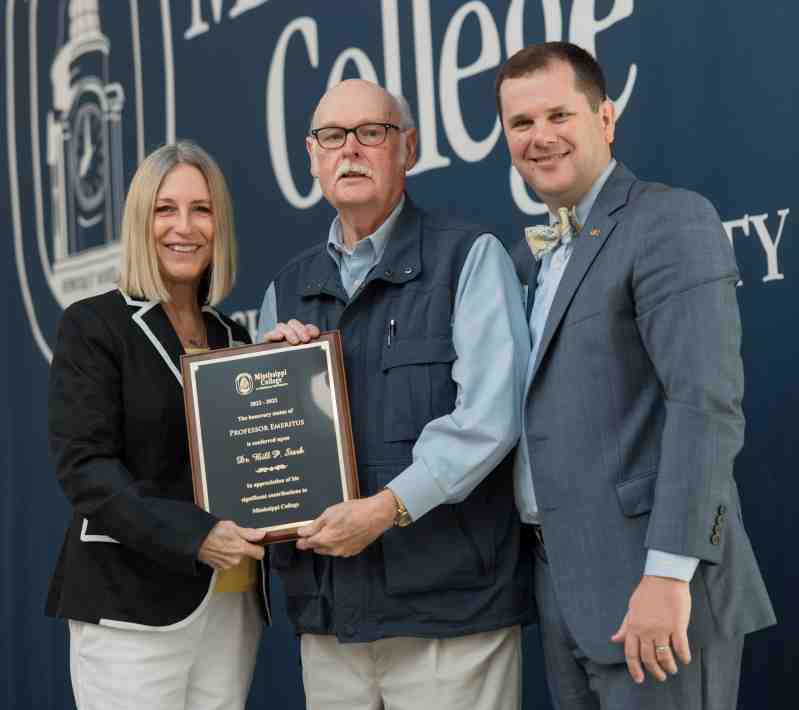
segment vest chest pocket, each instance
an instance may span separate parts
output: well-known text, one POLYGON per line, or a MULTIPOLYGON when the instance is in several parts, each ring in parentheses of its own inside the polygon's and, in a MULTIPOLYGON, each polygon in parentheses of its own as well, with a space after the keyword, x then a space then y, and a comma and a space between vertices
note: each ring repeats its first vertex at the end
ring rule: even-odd
POLYGON ((383 348, 381 366, 384 377, 384 440, 389 442, 415 440, 425 425, 431 420, 451 412, 455 407, 456 386, 451 376, 452 362, 457 358, 450 336, 413 339, 398 339, 383 348))

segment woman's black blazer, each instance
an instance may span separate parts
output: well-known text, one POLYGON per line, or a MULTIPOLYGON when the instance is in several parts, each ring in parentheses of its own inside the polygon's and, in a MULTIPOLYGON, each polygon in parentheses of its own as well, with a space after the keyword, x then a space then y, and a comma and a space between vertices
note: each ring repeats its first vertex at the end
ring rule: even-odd
MULTIPOLYGON (((212 570, 196 559, 200 545, 218 519, 194 505, 179 359, 184 350, 160 302, 135 300, 117 290, 71 304, 63 314, 50 373, 49 406, 49 433, 59 481, 74 511, 50 586, 46 609, 48 615, 125 628, 168 627, 187 623, 212 594, 212 570)), ((203 309, 211 349, 250 342, 246 329, 209 307, 203 309)), ((261 568, 261 590, 265 600, 267 576, 261 568)))

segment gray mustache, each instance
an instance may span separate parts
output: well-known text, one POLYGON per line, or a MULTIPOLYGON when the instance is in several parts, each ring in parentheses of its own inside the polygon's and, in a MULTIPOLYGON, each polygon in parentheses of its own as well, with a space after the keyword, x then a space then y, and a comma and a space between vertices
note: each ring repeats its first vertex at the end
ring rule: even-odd
POLYGON ((366 166, 353 162, 348 159, 344 159, 339 165, 335 174, 335 179, 337 180, 347 173, 355 173, 369 177, 371 177, 372 173, 371 169, 366 166))

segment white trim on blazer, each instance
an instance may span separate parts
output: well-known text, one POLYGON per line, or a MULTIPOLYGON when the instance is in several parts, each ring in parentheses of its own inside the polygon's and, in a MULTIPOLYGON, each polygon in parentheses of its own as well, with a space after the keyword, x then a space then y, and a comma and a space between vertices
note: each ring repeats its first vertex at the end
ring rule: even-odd
POLYGON ((140 328, 177 379, 181 387, 183 387, 181 374, 174 364, 161 343, 143 319, 146 314, 155 307, 159 305, 160 301, 138 301, 131 298, 124 292, 120 291, 127 304, 131 306, 139 306, 139 310, 132 316, 134 323, 140 328))
POLYGON ((83 518, 83 522, 80 537, 81 541, 86 542, 99 542, 120 544, 119 541, 112 537, 106 535, 92 534, 87 534, 86 532, 89 522, 87 518, 83 518))
MULTIPOLYGON (((135 300, 120 290, 121 294, 128 305, 140 308, 132 317, 137 326, 141 328, 153 346, 175 376, 179 383, 183 387, 181 372, 176 367, 161 343, 144 320, 144 316, 155 306, 159 305, 160 301, 147 301, 135 300)), ((245 345, 233 339, 232 330, 213 307, 207 305, 202 307, 202 311, 210 314, 215 317, 228 333, 228 346, 245 345)))
POLYGON ((104 618, 100 618, 98 623, 103 626, 112 628, 132 630, 140 630, 160 632, 166 632, 178 630, 190 624, 202 613, 209 603, 212 596, 215 592, 216 580, 218 572, 214 569, 208 589, 204 598, 191 614, 175 623, 163 626, 155 626, 104 618))

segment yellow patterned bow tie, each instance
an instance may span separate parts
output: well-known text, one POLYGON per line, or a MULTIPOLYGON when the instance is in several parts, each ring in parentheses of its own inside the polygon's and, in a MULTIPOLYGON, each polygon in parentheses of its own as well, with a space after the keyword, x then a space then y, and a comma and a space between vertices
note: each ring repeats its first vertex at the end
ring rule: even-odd
POLYGON ((535 259, 539 260, 546 254, 554 250, 568 234, 576 235, 580 229, 575 207, 570 208, 562 207, 558 209, 559 222, 552 225, 540 225, 525 227, 525 237, 535 259))

